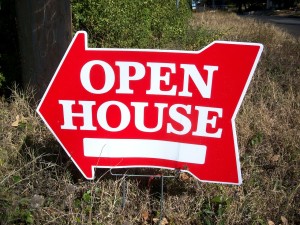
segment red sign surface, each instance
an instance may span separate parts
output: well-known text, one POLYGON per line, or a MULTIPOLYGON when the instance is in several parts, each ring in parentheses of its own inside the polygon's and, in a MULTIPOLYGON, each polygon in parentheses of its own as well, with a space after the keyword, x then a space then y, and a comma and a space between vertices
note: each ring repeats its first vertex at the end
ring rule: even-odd
POLYGON ((125 49, 107 49, 87 48, 87 34, 81 31, 76 33, 38 107, 37 111, 57 139, 78 168, 87 179, 94 179, 94 168, 155 167, 173 169, 189 172, 202 181, 224 183, 241 184, 241 176, 235 125, 235 118, 255 69, 263 48, 262 44, 215 41, 200 51, 195 52, 187 51, 125 49))

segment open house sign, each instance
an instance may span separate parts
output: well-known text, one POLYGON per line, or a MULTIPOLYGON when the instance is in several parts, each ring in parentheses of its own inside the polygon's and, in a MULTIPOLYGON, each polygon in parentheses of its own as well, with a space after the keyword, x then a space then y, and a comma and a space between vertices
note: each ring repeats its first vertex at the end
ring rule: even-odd
POLYGON ((76 33, 45 93, 38 107, 37 111, 53 134, 82 173, 88 179, 93 179, 95 168, 153 167, 173 169, 177 169, 188 172, 202 181, 237 184, 242 183, 235 125, 235 118, 263 49, 262 44, 215 41, 200 51, 147 50, 135 49, 108 49, 88 48, 86 32, 81 31, 76 33))

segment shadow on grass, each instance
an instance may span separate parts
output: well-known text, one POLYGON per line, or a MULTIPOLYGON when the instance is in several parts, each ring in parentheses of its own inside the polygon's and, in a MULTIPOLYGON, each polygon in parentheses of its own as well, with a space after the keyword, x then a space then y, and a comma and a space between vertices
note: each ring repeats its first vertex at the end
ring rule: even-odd
POLYGON ((72 180, 75 184, 79 180, 84 178, 78 170, 74 164, 71 159, 65 152, 58 142, 52 137, 48 137, 42 140, 37 140, 38 138, 32 135, 27 135, 22 146, 21 147, 20 152, 27 162, 35 158, 39 158, 38 163, 51 163, 57 165, 58 175, 63 175, 67 170, 71 175, 72 180))
MULTIPOLYGON (((120 168, 116 169, 98 168, 95 171, 95 182, 100 181, 113 180, 126 178, 126 180, 132 180, 137 182, 140 190, 145 191, 149 191, 151 195, 156 196, 160 198, 161 186, 161 176, 164 176, 164 182, 163 184, 164 192, 170 195, 177 195, 189 191, 186 185, 182 185, 182 182, 179 178, 179 171, 155 168, 120 168)), ((52 136, 39 141, 38 138, 32 135, 28 135, 25 139, 20 151, 26 161, 30 161, 34 158, 39 158, 38 163, 51 163, 57 165, 58 175, 62 175, 68 171, 71 176, 72 182, 75 184, 79 182, 86 181, 84 177, 57 141, 52 136)))

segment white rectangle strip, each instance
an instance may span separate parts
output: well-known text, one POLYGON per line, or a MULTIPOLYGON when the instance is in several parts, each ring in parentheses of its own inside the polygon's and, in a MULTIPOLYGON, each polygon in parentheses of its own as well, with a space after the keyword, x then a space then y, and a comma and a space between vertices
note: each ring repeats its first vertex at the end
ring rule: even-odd
POLYGON ((84 152, 84 156, 89 157, 96 157, 119 158, 151 158, 171 160, 181 162, 200 164, 204 164, 206 155, 206 146, 202 145, 189 144, 176 142, 162 141, 156 140, 134 139, 110 139, 88 138, 83 139, 84 152))

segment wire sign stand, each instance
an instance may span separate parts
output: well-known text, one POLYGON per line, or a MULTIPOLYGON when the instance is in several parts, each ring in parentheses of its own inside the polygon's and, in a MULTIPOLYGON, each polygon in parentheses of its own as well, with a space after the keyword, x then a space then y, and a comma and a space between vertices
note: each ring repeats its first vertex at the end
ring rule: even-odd
POLYGON ((161 181, 160 186, 160 222, 163 218, 164 210, 164 179, 167 178, 175 178, 181 172, 178 170, 176 170, 176 174, 174 175, 168 175, 158 174, 154 175, 142 174, 136 174, 118 173, 113 173, 113 168, 110 169, 110 174, 113 176, 122 177, 124 178, 122 182, 122 209, 124 209, 126 204, 127 194, 126 196, 127 190, 127 185, 126 179, 127 177, 131 177, 156 178, 160 178, 161 181))

